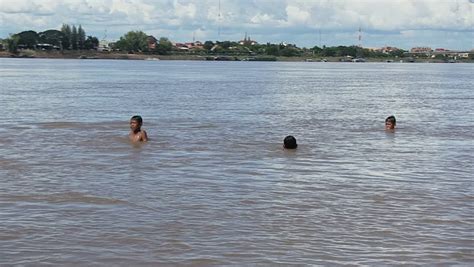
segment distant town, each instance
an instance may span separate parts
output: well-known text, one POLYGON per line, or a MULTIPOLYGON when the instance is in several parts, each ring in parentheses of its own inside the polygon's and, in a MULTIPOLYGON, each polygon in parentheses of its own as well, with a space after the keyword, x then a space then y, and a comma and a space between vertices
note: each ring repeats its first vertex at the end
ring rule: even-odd
POLYGON ((113 42, 104 38, 100 40, 93 36, 87 36, 82 26, 63 24, 60 30, 53 29, 41 32, 30 30, 13 34, 8 38, 0 40, 0 56, 5 57, 73 58, 88 59, 102 58, 109 59, 149 59, 153 60, 168 59, 213 60, 273 61, 283 61, 364 62, 369 61, 402 62, 444 62, 448 63, 463 62, 474 62, 474 49, 467 51, 458 51, 447 48, 416 47, 406 50, 391 46, 371 48, 360 45, 344 46, 316 46, 309 48, 300 48, 293 44, 283 42, 275 44, 271 43, 260 44, 246 34, 239 41, 206 41, 174 42, 165 37, 156 38, 141 31, 129 31, 118 40, 113 42))

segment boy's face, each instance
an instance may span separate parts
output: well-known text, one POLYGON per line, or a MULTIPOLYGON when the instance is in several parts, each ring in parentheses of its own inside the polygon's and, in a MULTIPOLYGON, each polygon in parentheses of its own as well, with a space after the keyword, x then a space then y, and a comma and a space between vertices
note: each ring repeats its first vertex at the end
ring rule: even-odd
POLYGON ((395 124, 391 121, 386 121, 385 124, 385 129, 388 130, 393 130, 395 128, 395 124))
POLYGON ((141 125, 138 121, 134 120, 130 120, 130 128, 132 131, 136 131, 140 129, 141 125))

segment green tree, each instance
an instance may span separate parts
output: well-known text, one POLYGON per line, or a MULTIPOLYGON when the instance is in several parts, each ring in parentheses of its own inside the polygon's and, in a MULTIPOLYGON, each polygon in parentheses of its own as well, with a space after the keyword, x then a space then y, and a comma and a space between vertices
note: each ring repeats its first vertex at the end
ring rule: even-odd
POLYGON ((214 50, 213 49, 212 53, 218 54, 222 53, 226 51, 223 47, 222 49, 222 46, 216 42, 214 50))
POLYGON ((68 49, 72 49, 72 34, 71 27, 67 24, 63 24, 61 30, 64 34, 64 39, 63 37, 62 44, 63 48, 68 49))
POLYGON ((63 32, 56 30, 48 30, 46 31, 38 33, 40 42, 57 46, 61 46, 64 39, 65 39, 65 35, 63 32))
POLYGON ((321 54, 322 56, 331 57, 336 56, 336 49, 333 47, 323 47, 322 52, 321 50, 321 54))
POLYGON ((30 31, 24 31, 17 34, 16 34, 19 38, 18 42, 18 46, 20 46, 20 45, 26 48, 33 49, 34 49, 36 45, 38 42, 39 38, 38 34, 34 31, 28 30, 30 31))
POLYGON ((116 46, 118 48, 125 51, 135 52, 139 52, 147 50, 147 36, 144 32, 140 31, 129 31, 129 32, 124 35, 125 36, 120 37, 119 41, 117 41, 116 46))
POLYGON ((353 57, 362 56, 362 49, 356 46, 338 46, 334 48, 335 50, 335 55, 338 56, 349 56, 353 57))
POLYGON ((266 46, 265 51, 267 55, 278 56, 280 55, 280 45, 278 45, 267 43, 267 48, 266 46))
POLYGON ((221 42, 220 45, 222 48, 227 49, 232 45, 230 41, 223 41, 225 42, 221 42))
POLYGON ((254 47, 253 50, 255 53, 256 51, 256 54, 260 55, 264 55, 266 52, 265 46, 263 45, 258 45, 254 47))
POLYGON ((205 41, 203 45, 203 48, 207 50, 211 50, 214 45, 215 44, 211 41, 205 41))
POLYGON ((78 49, 80 49, 81 50, 85 48, 85 46, 86 34, 81 25, 79 25, 78 32, 78 49))
POLYGON ((401 49, 396 49, 398 50, 395 50, 389 53, 390 56, 397 57, 403 57, 405 52, 407 52, 401 49))
POLYGON ((319 55, 322 53, 323 49, 317 46, 314 46, 314 47, 310 49, 314 54, 319 55))
POLYGON ((71 41, 72 49, 75 50, 79 49, 78 48, 78 33, 77 29, 75 25, 72 26, 71 41))
POLYGON ((97 49, 99 42, 98 38, 92 36, 88 36, 84 43, 84 49, 89 50, 93 49, 97 49))
POLYGON ((287 46, 280 50, 280 55, 283 56, 289 57, 298 56, 300 55, 300 51, 295 47, 291 46, 287 46))
POLYGON ((15 35, 11 35, 10 38, 6 39, 7 46, 10 53, 17 53, 18 48, 19 36, 15 35))
POLYGON ((170 53, 172 49, 172 44, 170 40, 169 42, 169 39, 165 37, 161 37, 158 42, 155 49, 156 52, 161 55, 165 55, 170 53))

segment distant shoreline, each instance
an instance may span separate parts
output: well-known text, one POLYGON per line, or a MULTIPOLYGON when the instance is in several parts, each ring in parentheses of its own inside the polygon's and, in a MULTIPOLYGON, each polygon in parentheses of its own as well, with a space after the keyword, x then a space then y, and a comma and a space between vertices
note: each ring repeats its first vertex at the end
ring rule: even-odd
MULTIPOLYGON (((0 51, 0 58, 31 58, 54 59, 98 59, 121 60, 179 60, 204 61, 210 59, 232 61, 247 60, 252 57, 244 55, 234 56, 223 56, 219 57, 212 55, 163 55, 140 53, 131 54, 116 52, 80 51, 47 51, 25 50, 14 54, 7 51, 0 51)), ((340 63, 350 62, 350 59, 342 57, 283 57, 272 57, 272 60, 261 60, 257 59, 248 61, 269 61, 292 62, 342 62, 340 63)), ((365 58, 366 62, 392 62, 396 63, 401 62, 407 63, 409 62, 407 58, 365 58)), ((418 58, 413 61, 415 63, 448 63, 439 59, 425 58, 418 58)), ((474 63, 474 60, 466 59, 458 60, 455 63, 474 63)))

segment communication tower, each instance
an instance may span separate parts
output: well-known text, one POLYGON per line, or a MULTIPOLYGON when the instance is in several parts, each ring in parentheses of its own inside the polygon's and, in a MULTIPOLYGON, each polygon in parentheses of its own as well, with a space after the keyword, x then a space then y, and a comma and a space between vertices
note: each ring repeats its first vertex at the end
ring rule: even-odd
POLYGON ((220 40, 221 28, 221 1, 219 0, 218 11, 218 40, 220 40))

